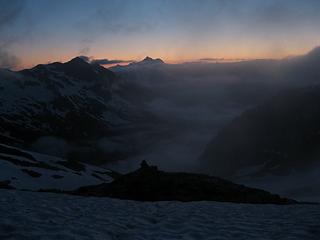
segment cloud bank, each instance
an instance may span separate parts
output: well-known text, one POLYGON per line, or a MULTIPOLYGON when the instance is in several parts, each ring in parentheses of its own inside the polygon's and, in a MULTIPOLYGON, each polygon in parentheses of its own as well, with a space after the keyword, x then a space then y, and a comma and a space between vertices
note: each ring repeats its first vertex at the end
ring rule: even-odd
POLYGON ((94 59, 94 58, 83 55, 82 56, 78 56, 82 59, 87 62, 92 64, 107 65, 112 65, 124 63, 129 63, 133 61, 131 60, 110 60, 106 58, 102 59, 94 59))

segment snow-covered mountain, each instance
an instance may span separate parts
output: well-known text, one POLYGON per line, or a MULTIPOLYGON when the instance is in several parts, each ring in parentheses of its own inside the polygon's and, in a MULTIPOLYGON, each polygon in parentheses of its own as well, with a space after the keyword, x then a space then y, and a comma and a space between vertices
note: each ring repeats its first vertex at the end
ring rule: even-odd
POLYGON ((18 144, 42 152, 65 157, 67 153, 76 157, 95 157, 90 161, 105 162, 120 158, 130 147, 124 148, 128 143, 124 136, 120 139, 126 142, 119 145, 119 139, 111 140, 129 132, 136 127, 146 126, 155 119, 144 110, 137 101, 133 103, 127 98, 122 86, 123 82, 111 71, 99 65, 88 63, 78 57, 66 63, 53 63, 45 65, 39 65, 33 68, 15 72, 7 70, 0 70, 0 138, 2 143, 11 144, 18 144), (104 143, 107 136, 110 141, 109 150, 99 146, 104 143), (55 152, 51 149, 62 143, 64 150, 55 152))
POLYGON ((123 108, 127 103, 122 102, 116 95, 112 93, 112 89, 116 87, 116 76, 110 71, 98 65, 93 66, 78 58, 76 58, 66 63, 54 63, 46 65, 39 65, 34 68, 17 72, 1 71, 0 75, 1 103, 1 127, 6 131, 1 133, 23 140, 32 140, 39 136, 52 135, 70 138, 97 137, 97 136, 107 134, 111 126, 126 122, 125 117, 125 111, 123 108))

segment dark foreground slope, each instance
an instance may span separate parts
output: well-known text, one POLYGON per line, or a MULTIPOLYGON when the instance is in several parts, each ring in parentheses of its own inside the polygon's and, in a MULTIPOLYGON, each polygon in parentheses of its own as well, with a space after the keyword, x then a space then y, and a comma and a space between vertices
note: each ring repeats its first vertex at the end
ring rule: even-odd
POLYGON ((209 202, 191 202, 187 203, 173 202, 159 202, 151 203, 132 201, 121 201, 109 198, 81 197, 58 194, 0 190, 0 227, 0 239, 28 240, 33 239, 62 240, 67 239, 86 240, 90 239, 95 240, 116 239, 129 240, 136 239, 143 240, 158 239, 173 240, 190 239, 195 240, 218 239, 225 240, 258 239, 318 240, 320 235, 319 221, 320 217, 320 205, 297 205, 293 206, 240 204, 209 202))
POLYGON ((240 185, 218 178, 201 174, 181 173, 170 173, 158 170, 157 167, 151 167, 146 164, 142 164, 140 169, 122 176, 116 179, 111 183, 105 183, 98 185, 78 188, 73 194, 87 196, 111 197, 115 198, 144 201, 168 201, 172 200, 181 201, 201 201, 203 200, 210 201, 245 203, 261 203, 284 204, 297 203, 293 200, 287 199, 270 193, 263 190, 250 188, 240 185))

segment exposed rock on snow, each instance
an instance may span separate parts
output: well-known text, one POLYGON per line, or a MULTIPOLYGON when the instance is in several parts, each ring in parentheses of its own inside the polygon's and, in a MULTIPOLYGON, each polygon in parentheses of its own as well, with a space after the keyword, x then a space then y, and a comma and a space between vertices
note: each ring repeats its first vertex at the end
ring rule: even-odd
POLYGON ((59 191, 74 190, 82 186, 93 184, 97 184, 111 181, 115 173, 104 168, 76 162, 68 161, 64 159, 28 151, 2 144, 0 144, 0 188, 12 188, 28 190, 40 190, 49 189, 59 191))

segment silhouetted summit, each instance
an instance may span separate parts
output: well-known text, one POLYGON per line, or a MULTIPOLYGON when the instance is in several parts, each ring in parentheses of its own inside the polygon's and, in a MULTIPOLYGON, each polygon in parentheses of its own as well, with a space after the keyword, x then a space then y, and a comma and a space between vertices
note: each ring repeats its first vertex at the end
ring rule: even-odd
POLYGON ((76 57, 65 63, 66 64, 71 64, 78 65, 82 64, 83 66, 88 64, 89 63, 82 58, 80 57, 76 57))
POLYGON ((160 64, 164 64, 164 61, 162 59, 158 58, 154 59, 148 56, 146 57, 141 61, 134 64, 143 65, 148 65, 152 64, 150 65, 160 64))

